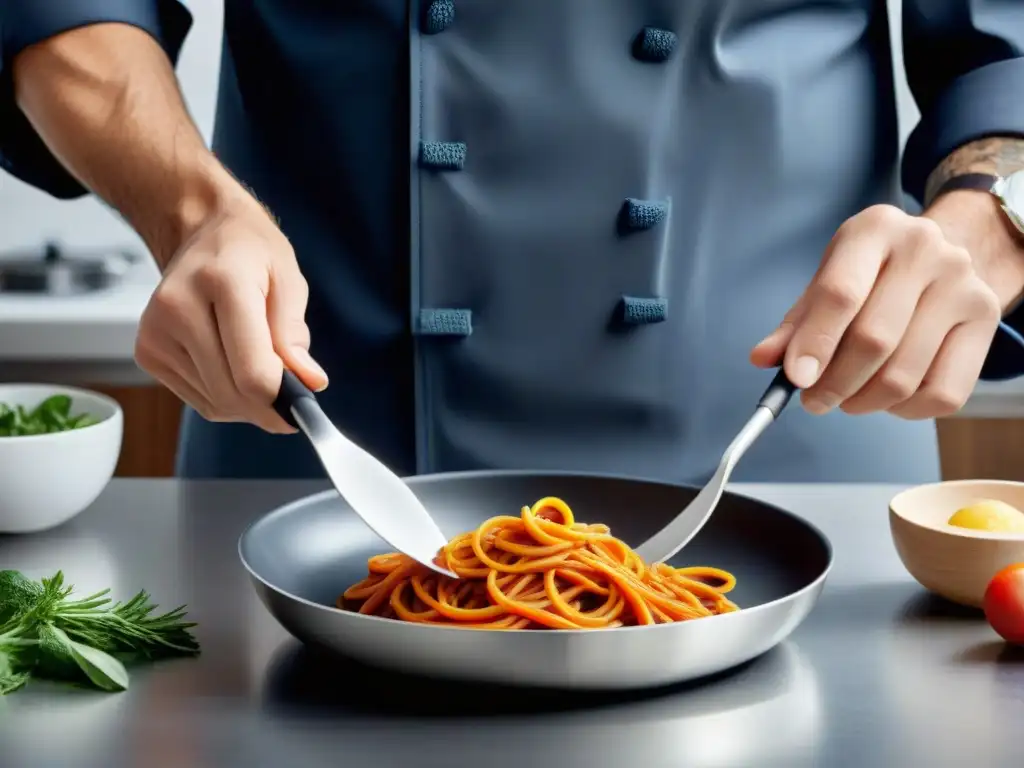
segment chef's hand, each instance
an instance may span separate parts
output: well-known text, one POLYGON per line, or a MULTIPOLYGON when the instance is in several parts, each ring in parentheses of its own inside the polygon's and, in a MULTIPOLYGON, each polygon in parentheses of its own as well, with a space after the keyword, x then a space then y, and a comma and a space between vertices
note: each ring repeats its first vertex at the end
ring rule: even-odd
POLYGON ((926 217, 910 215, 895 207, 879 204, 847 220, 836 233, 813 280, 783 320, 781 326, 754 348, 750 358, 755 365, 768 368, 782 362, 788 377, 802 390, 801 399, 808 412, 821 415, 836 407, 851 415, 885 411, 904 418, 919 419, 946 416, 960 409, 974 388, 1001 316, 1001 306, 994 291, 977 275, 967 250, 949 243, 938 223, 926 217))
POLYGON ((269 217, 255 205, 244 204, 219 213, 203 224, 166 264, 161 281, 142 316, 135 349, 136 363, 210 421, 249 421, 272 433, 295 432, 270 407, 279 389, 285 364, 311 389, 318 391, 327 386, 327 376, 309 354, 310 335, 304 319, 309 287, 300 272, 291 245, 269 217))

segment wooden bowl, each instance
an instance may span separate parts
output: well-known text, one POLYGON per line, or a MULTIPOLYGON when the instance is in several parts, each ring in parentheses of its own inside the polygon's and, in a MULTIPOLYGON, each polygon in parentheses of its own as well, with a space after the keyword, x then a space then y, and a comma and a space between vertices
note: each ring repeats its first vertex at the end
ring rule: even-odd
POLYGON ((949 525, 946 521, 959 509, 981 500, 1000 500, 1024 512, 1024 482, 984 480, 959 480, 919 486, 903 491, 891 500, 889 517, 892 536, 898 554, 909 573, 925 588, 953 602, 970 607, 981 607, 985 590, 992 577, 1005 566, 1024 561, 1024 534, 973 530, 949 525))

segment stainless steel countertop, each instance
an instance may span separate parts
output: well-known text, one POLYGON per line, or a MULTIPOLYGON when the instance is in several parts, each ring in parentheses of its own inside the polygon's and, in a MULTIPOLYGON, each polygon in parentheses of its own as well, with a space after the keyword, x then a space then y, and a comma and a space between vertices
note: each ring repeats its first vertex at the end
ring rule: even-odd
POLYGON ((889 538, 886 508, 895 486, 733 486, 733 490, 780 504, 820 525, 836 547, 836 563, 818 607, 791 640, 737 672, 688 689, 615 696, 565 696, 441 685, 327 663, 303 650, 268 616, 250 588, 236 555, 236 539, 247 523, 278 504, 324 488, 318 483, 195 483, 119 480, 83 515, 54 532, 0 540, 0 568, 18 568, 37 578, 60 569, 83 591, 112 587, 120 598, 146 587, 164 608, 187 602, 205 652, 201 657, 135 670, 129 692, 109 695, 38 684, 0 700, 0 765, 11 768, 89 768, 387 766, 471 768, 608 766, 760 768, 809 766, 881 768, 887 766, 1019 766, 1024 764, 1024 742, 1016 731, 1024 720, 1024 654, 1007 651, 980 616, 946 608, 924 594, 901 567, 889 538))

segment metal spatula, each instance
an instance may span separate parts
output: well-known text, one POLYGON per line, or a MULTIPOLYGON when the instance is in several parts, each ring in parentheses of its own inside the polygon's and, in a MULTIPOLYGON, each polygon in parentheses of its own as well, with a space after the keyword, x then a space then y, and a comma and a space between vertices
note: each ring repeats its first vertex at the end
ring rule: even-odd
POLYGON ((372 530, 392 547, 438 573, 456 578, 455 574, 434 563, 434 558, 447 541, 437 524, 406 484, 382 463, 343 435, 325 415, 312 392, 291 371, 285 370, 278 395, 273 405, 278 414, 291 425, 301 430, 310 441, 330 479, 341 496, 372 530))
POLYGON ((708 483, 683 511, 659 532, 639 546, 635 551, 645 561, 651 564, 668 560, 686 545, 701 529, 711 517, 723 493, 732 472, 742 456, 756 440, 777 418, 789 402, 796 389, 781 368, 762 396, 754 413, 725 451, 714 475, 708 483))

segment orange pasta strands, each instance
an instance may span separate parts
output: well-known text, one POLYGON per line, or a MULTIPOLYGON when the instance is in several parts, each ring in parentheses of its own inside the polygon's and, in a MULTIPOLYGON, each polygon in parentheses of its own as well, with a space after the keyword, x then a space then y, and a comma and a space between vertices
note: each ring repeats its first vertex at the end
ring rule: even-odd
POLYGON ((594 629, 679 622, 734 611, 739 608, 725 596, 737 583, 732 573, 709 567, 676 568, 663 564, 648 566, 624 543, 611 535, 607 526, 577 523, 569 506, 559 498, 547 497, 528 507, 524 506, 519 517, 499 516, 487 520, 474 531, 455 537, 439 552, 436 562, 460 576, 458 580, 439 575, 403 555, 392 553, 369 558, 369 576, 344 592, 338 599, 337 607, 402 621, 489 630, 528 629, 594 629))

